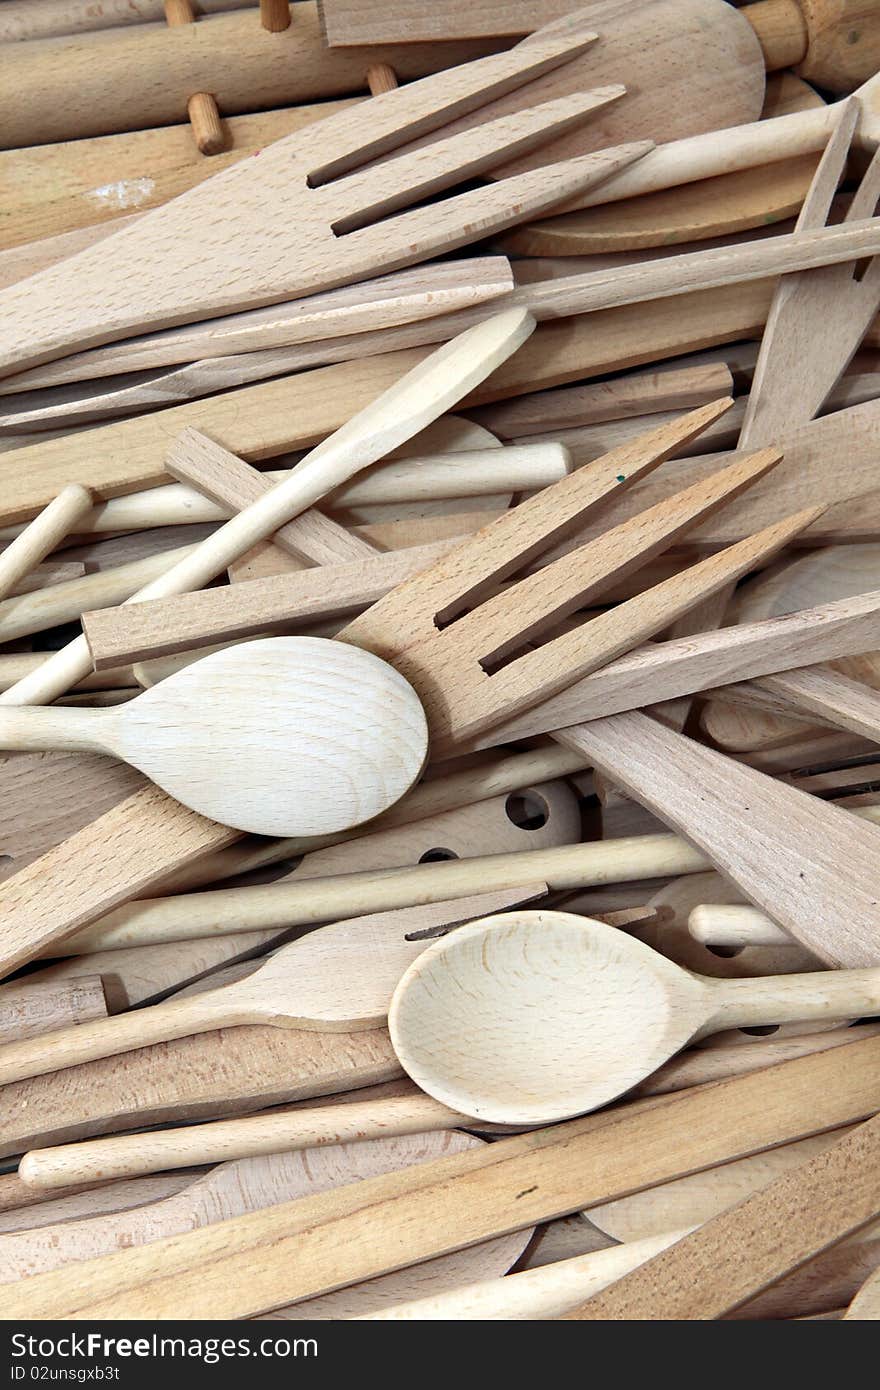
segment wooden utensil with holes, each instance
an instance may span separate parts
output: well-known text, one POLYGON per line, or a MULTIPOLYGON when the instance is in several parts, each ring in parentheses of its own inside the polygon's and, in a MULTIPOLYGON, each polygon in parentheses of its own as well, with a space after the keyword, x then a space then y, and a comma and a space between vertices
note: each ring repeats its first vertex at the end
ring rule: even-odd
POLYGON ((523 149, 531 149, 556 128, 580 121, 623 90, 619 88, 566 97, 434 142, 428 150, 399 155, 371 169, 363 165, 396 149, 416 132, 436 131, 454 113, 473 109, 495 92, 513 87, 583 51, 585 42, 565 38, 537 41, 372 99, 367 126, 356 113, 339 112, 308 131, 305 146, 296 134, 230 168, 99 244, 0 292, 0 369, 8 374, 72 352, 142 332, 302 296, 417 263, 512 224, 602 178, 647 152, 646 143, 585 156, 563 168, 546 167, 418 209, 410 205, 430 193, 439 193, 523 149), (170 237, 179 247, 172 269, 164 251, 170 237), (185 234, 195 221, 201 229, 197 249, 185 234), (112 267, 116 288, 111 296, 107 268, 112 267), (387 216, 409 206, 398 218, 387 216))
POLYGON ((102 1021, 0 1047, 0 1085, 177 1038, 226 1027, 265 1023, 275 1027, 347 1032, 373 1029, 384 1022, 392 991, 409 963, 427 948, 421 933, 469 920, 475 914, 542 895, 546 886, 537 884, 530 889, 520 889, 345 921, 322 929, 281 948, 244 979, 224 987, 165 1002, 102 1021))
POLYGON ((423 1090, 451 1108, 494 1123, 542 1124, 597 1108, 634 1087, 690 1041, 727 1028, 773 1022, 862 1016, 880 1011, 880 970, 851 971, 730 980, 711 979, 688 973, 628 934, 572 914, 533 910, 473 922, 424 951, 406 970, 395 989, 388 1016, 391 1039, 404 1069, 423 1090))

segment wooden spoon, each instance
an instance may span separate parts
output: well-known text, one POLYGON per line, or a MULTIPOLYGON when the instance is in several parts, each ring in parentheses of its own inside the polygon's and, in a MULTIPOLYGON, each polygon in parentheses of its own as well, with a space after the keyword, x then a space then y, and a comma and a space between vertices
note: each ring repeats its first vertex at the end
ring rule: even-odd
MULTIPOLYGON (((406 966, 427 947, 423 933, 468 920, 485 907, 485 896, 339 922, 284 946, 257 970, 235 983, 114 1017, 0 1047, 0 1085, 216 1028, 262 1023, 275 1027, 315 1029, 320 1032, 366 1030, 383 1024, 392 993, 406 966)), ((503 904, 542 895, 546 886, 538 883, 531 890, 511 889, 493 896, 503 904)))
POLYGON ((138 768, 171 795, 198 812, 244 831, 265 835, 322 834, 367 821, 397 801, 417 781, 427 754, 427 723, 418 698, 405 680, 387 663, 363 650, 319 638, 280 638, 247 643, 207 656, 117 708, 83 709, 8 708, 0 716, 0 744, 8 748, 57 748, 110 753, 138 768))
POLYGON ((461 1112, 498 1123, 545 1123, 593 1110, 633 1087, 694 1039, 725 1028, 797 1019, 848 1017, 880 1010, 880 972, 873 970, 823 973, 732 981, 690 975, 629 935, 589 919, 546 911, 523 911, 470 924, 429 949, 404 973, 388 1011, 392 1043, 404 1069, 430 1095, 461 1112))

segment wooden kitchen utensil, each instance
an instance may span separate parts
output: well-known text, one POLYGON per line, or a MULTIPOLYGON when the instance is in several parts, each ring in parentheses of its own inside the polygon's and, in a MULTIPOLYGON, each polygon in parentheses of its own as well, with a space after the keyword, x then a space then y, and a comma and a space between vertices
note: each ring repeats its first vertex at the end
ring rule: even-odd
POLYGON ((849 1306, 844 1316, 844 1320, 875 1320, 880 1319, 880 1270, 869 1277, 849 1306))
POLYGON ((630 1106, 612 1116, 586 1116, 553 1129, 501 1140, 481 1150, 280 1207, 239 1218, 216 1227, 80 1264, 75 1283, 66 1272, 39 1275, 7 1290, 3 1305, 10 1318, 63 1316, 246 1316, 381 1274, 528 1224, 589 1206, 692 1171, 860 1119, 880 1105, 876 1063, 880 1046, 876 1038, 697 1090, 660 1104, 630 1106))
POLYGON ((27 980, 0 988, 0 1045, 19 1041, 67 1027, 106 1017, 108 1010, 101 975, 97 973, 48 987, 32 983, 27 980))
POLYGON ((494 121, 366 170, 370 158, 388 154, 415 134, 438 129, 451 114, 475 108, 495 91, 508 90, 584 50, 582 39, 528 41, 510 54, 497 55, 372 99, 368 124, 355 113, 341 112, 312 128, 302 150, 297 135, 275 143, 256 158, 235 165, 163 207, 151 211, 109 239, 0 292, 0 366, 7 374, 76 351, 137 333, 302 296, 417 263, 512 224, 603 178, 646 152, 646 143, 591 155, 548 173, 550 166, 419 209, 410 205, 421 197, 440 192, 537 143, 555 128, 577 122, 622 93, 622 88, 575 95, 494 121), (178 243, 178 262, 172 272, 163 249, 169 237, 178 243), (198 247, 184 233, 196 220, 201 228, 198 247), (107 277, 111 265, 118 288, 110 299, 107 277), (30 305, 26 334, 22 295, 25 285, 30 305), (234 276, 227 256, 236 245, 234 276), (155 254, 163 263, 163 275, 157 276, 155 254), (409 206, 398 220, 387 215, 409 206))
POLYGON ((315 295, 236 315, 230 315, 124 341, 70 356, 0 382, 0 394, 62 385, 177 364, 248 353, 394 326, 484 303, 514 289, 509 262, 502 256, 482 256, 432 263, 315 295))
MULTIPOLYGON (((377 11, 369 0, 318 0, 325 36, 331 47, 383 42, 410 42, 523 34, 573 13, 590 21, 606 12, 613 14, 612 7, 597 0, 497 0, 474 9, 462 0, 439 0, 428 8, 416 0, 404 0, 390 11, 377 11)), ((873 6, 861 0, 842 6, 822 0, 817 4, 785 1, 768 11, 755 3, 740 7, 738 19, 747 20, 758 39, 768 68, 795 66, 818 85, 842 91, 876 71, 880 57, 880 43, 873 6)), ((670 18, 684 26, 699 12, 705 27, 730 22, 717 5, 699 11, 682 5, 670 18)), ((662 11, 654 23, 663 24, 662 11)))
POLYGON ((693 908, 688 920, 688 929, 695 940, 713 947, 738 948, 755 945, 794 946, 792 937, 763 913, 752 907, 743 905, 706 903, 693 908))
MULTIPOLYGON (((337 923, 282 947, 253 973, 235 983, 103 1020, 103 1026, 87 1025, 0 1047, 0 1085, 176 1038, 227 1027, 263 1023, 278 1027, 346 1032, 371 1029, 383 1024, 393 989, 409 963, 427 948, 421 933, 467 921, 485 905, 485 895, 337 923)), ((545 884, 514 890, 488 896, 505 904, 543 895, 545 884)))
MULTIPOLYGON (((0 1236, 0 1282, 7 1284, 45 1270, 61 1268, 112 1251, 144 1245, 173 1234, 214 1224, 248 1211, 258 1210, 426 1161, 479 1148, 481 1140, 452 1130, 371 1139, 363 1143, 326 1145, 319 1151, 278 1152, 222 1164, 169 1198, 128 1210, 0 1236)), ((528 1240, 529 1232, 518 1232, 479 1247, 470 1277, 465 1266, 460 1283, 490 1271, 501 1275, 518 1257, 528 1240)), ((437 1271, 437 1288, 443 1289, 442 1269, 437 1271)))
POLYGON ((402 796, 419 777, 427 755, 427 724, 416 695, 394 669, 368 653, 316 638, 278 638, 240 645, 204 658, 115 709, 5 710, 0 717, 0 746, 26 749, 57 748, 110 753, 135 766, 168 793, 200 813, 246 832, 269 835, 322 834, 369 820, 402 796))
POLYGON ((734 980, 712 980, 685 972, 631 936, 585 918, 538 909, 473 923, 449 938, 434 944, 407 969, 396 989, 389 1012, 389 1029, 399 1060, 415 1082, 444 1105, 498 1123, 542 1124, 597 1108, 633 1087, 694 1038, 731 1027, 800 1019, 850 1017, 880 1011, 880 971, 851 972, 734 980))
POLYGON ((574 1320, 703 1320, 721 1318, 811 1258, 872 1221, 880 1210, 880 1171, 877 1160, 880 1143, 880 1117, 874 1116, 827 1150, 781 1176, 750 1197, 717 1216, 565 1317, 574 1320))
MULTIPOLYGON (((132 596, 137 600, 201 587, 258 542, 300 514, 327 492, 403 443, 443 413, 528 338, 535 324, 526 311, 513 309, 467 331, 425 359, 306 456, 291 477, 232 518, 165 573, 132 596)), ((56 653, 32 676, 0 695, 0 704, 47 703, 80 679, 92 667, 86 639, 80 636, 56 653)), ((198 440, 184 438, 176 447, 198 446, 198 440)))

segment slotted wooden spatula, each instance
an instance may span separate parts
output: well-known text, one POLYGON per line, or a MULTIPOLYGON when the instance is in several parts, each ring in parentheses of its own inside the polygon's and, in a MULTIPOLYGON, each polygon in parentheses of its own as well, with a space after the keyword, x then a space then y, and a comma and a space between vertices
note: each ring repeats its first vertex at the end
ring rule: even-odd
POLYGON ((357 111, 343 111, 238 163, 104 241, 4 291, 0 298, 0 369, 10 373, 62 355, 136 333, 294 298, 410 265, 516 223, 604 179, 648 151, 649 142, 588 155, 560 167, 550 166, 420 207, 414 205, 541 143, 550 133, 580 121, 624 92, 621 86, 562 97, 365 168, 369 162, 561 64, 587 47, 593 38, 563 36, 521 44, 510 53, 479 60, 372 99, 368 121, 357 111))

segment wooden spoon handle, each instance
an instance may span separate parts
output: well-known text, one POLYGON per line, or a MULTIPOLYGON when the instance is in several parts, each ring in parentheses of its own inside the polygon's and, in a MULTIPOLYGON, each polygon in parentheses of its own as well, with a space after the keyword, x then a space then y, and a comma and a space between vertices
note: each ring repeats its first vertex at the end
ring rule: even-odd
POLYGON ((143 1047, 214 1029, 227 1023, 250 1022, 250 1018, 238 1018, 234 1008, 226 1009, 215 1002, 217 993, 197 995, 62 1030, 0 1047, 0 1085, 56 1071, 143 1047))
POLYGON ((140 1134, 124 1135, 35 1150, 25 1155, 20 1166, 21 1179, 35 1187, 50 1189, 101 1179, 157 1172, 316 1146, 444 1129, 472 1122, 414 1088, 406 1095, 293 1110, 140 1134))
POLYGON ((849 970, 711 981, 710 990, 716 1010, 710 1023, 701 1031, 701 1035, 731 1028, 800 1021, 815 1021, 867 1017, 880 1013, 880 969, 855 969, 849 970))
POLYGON ((106 753, 109 747, 100 733, 107 719, 112 723, 110 711, 104 709, 61 707, 35 709, 25 708, 0 709, 0 748, 9 750, 36 751, 56 749, 62 750, 106 753))

